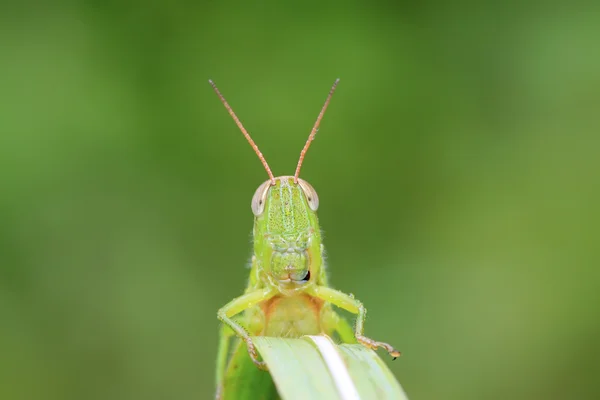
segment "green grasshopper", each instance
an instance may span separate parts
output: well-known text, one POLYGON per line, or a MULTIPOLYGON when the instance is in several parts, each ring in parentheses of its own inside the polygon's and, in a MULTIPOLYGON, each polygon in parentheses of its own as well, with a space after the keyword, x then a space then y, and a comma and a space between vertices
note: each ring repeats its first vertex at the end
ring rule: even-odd
POLYGON ((324 251, 317 214, 319 199, 313 187, 299 176, 304 157, 319 128, 320 123, 338 83, 339 78, 333 85, 303 148, 294 175, 275 177, 259 149, 214 83, 209 81, 221 101, 261 161, 270 179, 258 187, 252 199, 251 206, 254 215, 253 240, 253 252, 249 281, 244 294, 234 299, 218 311, 218 318, 223 324, 218 352, 216 379, 216 399, 239 398, 242 392, 252 393, 250 398, 273 398, 275 389, 269 375, 259 370, 266 370, 266 365, 260 358, 250 336, 300 337, 304 335, 337 334, 341 342, 348 343, 358 342, 371 349, 384 348, 394 359, 401 354, 389 344, 373 340, 363 335, 366 310, 362 303, 352 296, 329 287, 324 261, 324 251), (357 315, 354 331, 347 321, 335 312, 332 304, 357 315))

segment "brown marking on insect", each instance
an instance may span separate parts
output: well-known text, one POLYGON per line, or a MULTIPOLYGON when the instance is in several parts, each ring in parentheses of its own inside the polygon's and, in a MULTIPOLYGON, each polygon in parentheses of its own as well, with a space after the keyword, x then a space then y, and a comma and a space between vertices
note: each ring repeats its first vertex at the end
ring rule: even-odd
MULTIPOLYGON (((288 296, 278 295, 260 304, 262 310, 267 320, 271 317, 272 313, 276 310, 279 304, 289 298, 288 296)), ((311 308, 312 311, 317 317, 321 311, 324 301, 304 293, 293 297, 298 300, 302 301, 311 308)))
POLYGON ((264 334, 268 336, 299 337, 304 335, 317 334, 321 331, 321 311, 324 301, 303 293, 291 296, 279 295, 261 304, 261 308, 265 316, 265 327, 264 334))

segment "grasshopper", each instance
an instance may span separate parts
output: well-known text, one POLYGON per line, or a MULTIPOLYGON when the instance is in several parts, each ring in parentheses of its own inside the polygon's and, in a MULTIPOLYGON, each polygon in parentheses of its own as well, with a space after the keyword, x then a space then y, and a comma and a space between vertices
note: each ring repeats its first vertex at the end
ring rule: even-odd
POLYGON ((296 338, 304 335, 337 334, 341 342, 348 343, 358 342, 371 349, 384 348, 394 359, 401 354, 389 344, 371 339, 363 335, 366 310, 362 303, 353 296, 331 288, 328 282, 324 261, 324 250, 317 214, 319 199, 315 189, 306 181, 299 177, 305 155, 318 130, 320 123, 338 83, 338 78, 333 85, 303 148, 294 175, 275 177, 262 153, 214 83, 209 81, 217 95, 261 161, 270 178, 259 186, 252 199, 251 208, 254 215, 253 238, 253 253, 248 284, 244 294, 234 299, 219 310, 217 315, 222 324, 217 360, 216 382, 217 386, 216 399, 240 397, 239 393, 245 390, 254 398, 273 398, 275 389, 269 375, 259 371, 267 369, 265 363, 260 359, 251 337, 259 335, 296 338), (336 306, 357 315, 354 330, 346 320, 337 314, 332 305, 336 306))

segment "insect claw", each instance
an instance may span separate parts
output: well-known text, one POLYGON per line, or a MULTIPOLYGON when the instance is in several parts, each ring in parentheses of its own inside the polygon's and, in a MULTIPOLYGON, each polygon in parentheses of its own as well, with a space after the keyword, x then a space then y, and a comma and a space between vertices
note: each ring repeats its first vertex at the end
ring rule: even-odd
POLYGON ((362 336, 357 336, 357 340, 362 344, 367 347, 373 350, 376 350, 381 347, 387 351, 393 358, 393 360, 401 356, 401 352, 398 351, 388 344, 383 342, 378 342, 366 337, 362 336))
POLYGON ((266 371, 268 370, 267 366, 265 362, 258 359, 258 355, 255 347, 253 343, 249 338, 246 342, 248 350, 249 355, 254 364, 260 369, 266 371))
POLYGON ((256 360, 253 360, 254 364, 260 369, 264 371, 268 371, 268 368, 265 362, 260 361, 256 360))

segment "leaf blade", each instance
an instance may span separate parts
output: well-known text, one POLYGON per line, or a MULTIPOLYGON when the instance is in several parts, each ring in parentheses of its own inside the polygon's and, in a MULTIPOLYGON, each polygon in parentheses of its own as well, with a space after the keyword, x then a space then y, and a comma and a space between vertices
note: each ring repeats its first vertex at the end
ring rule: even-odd
POLYGON ((336 400, 340 399, 330 374, 319 352, 309 343, 304 340, 261 336, 252 338, 257 349, 267 364, 281 398, 287 400, 322 399, 329 399, 336 400))
POLYGON ((363 398, 375 398, 383 400, 408 400, 406 394, 393 374, 381 358, 374 351, 359 344, 344 344, 337 347, 348 364, 349 371, 363 398))
POLYGON ((401 386, 387 366, 374 351, 358 344, 335 345, 328 336, 308 336, 298 339, 259 336, 253 338, 256 347, 268 367, 279 394, 283 400, 322 399, 345 400, 360 399, 409 400, 401 386), (351 385, 356 389, 353 394, 353 390, 344 390, 351 385), (338 360, 331 363, 331 357, 338 360))

